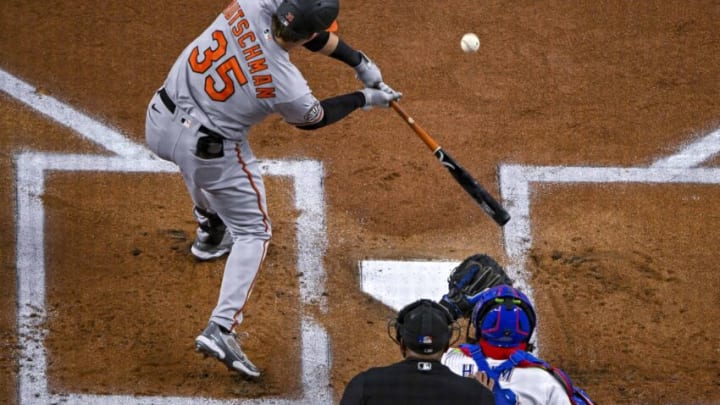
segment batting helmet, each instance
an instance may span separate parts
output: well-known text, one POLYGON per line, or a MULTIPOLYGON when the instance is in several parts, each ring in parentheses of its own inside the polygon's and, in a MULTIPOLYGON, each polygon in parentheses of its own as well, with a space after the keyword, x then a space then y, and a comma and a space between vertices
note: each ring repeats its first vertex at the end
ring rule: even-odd
POLYGON ((533 307, 526 295, 513 287, 502 285, 490 289, 483 292, 481 298, 474 307, 471 319, 471 324, 475 330, 476 339, 481 338, 491 345, 504 348, 513 348, 529 341, 536 325, 536 315, 533 307))
POLYGON ((337 17, 339 12, 339 0, 284 0, 279 6, 276 12, 276 16, 279 20, 280 24, 300 38, 308 38, 311 34, 325 30, 330 27, 337 17))

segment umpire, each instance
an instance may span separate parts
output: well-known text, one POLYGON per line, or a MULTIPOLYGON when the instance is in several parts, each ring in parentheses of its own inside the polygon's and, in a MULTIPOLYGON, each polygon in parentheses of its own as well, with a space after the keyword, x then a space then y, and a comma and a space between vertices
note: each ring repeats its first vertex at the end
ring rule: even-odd
POLYGON ((373 367, 353 377, 346 387, 339 405, 371 404, 418 404, 458 404, 466 405, 470 403, 481 405, 495 403, 492 392, 476 379, 458 376, 440 362, 441 355, 448 349, 453 332, 454 320, 446 309, 432 300, 422 299, 405 306, 398 314, 397 318, 391 321, 388 326, 388 333, 394 328, 395 336, 390 335, 399 346, 404 360, 384 367, 373 367))

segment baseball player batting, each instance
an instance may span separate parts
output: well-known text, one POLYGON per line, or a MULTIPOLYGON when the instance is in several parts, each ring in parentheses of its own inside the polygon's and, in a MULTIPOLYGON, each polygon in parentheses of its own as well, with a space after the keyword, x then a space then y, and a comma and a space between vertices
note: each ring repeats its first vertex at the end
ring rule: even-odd
POLYGON ((193 213, 199 225, 190 252, 199 260, 216 259, 228 253, 218 300, 206 328, 195 340, 196 349, 203 354, 217 358, 230 369, 251 377, 258 377, 261 371, 246 356, 236 339, 235 328, 242 322, 243 310, 266 254, 272 231, 260 167, 249 145, 248 134, 251 127, 273 113, 279 114, 288 123, 301 129, 314 130, 336 122, 359 108, 388 107, 390 101, 398 100, 402 95, 384 83, 379 68, 363 53, 354 49, 327 28, 334 27, 339 10, 338 0, 233 0, 208 28, 184 49, 172 67, 163 85, 151 99, 146 114, 146 140, 151 150, 160 157, 178 165, 194 205, 193 213), (289 58, 289 52, 300 47, 332 57, 352 67, 364 87, 358 91, 318 101, 314 96, 302 74, 289 58))

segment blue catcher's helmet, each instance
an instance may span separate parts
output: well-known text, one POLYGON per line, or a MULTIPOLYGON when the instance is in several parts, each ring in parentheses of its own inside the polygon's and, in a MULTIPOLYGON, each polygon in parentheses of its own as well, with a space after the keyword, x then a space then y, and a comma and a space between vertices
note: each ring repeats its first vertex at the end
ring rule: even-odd
POLYGON ((505 285, 494 287, 483 292, 479 300, 474 307, 471 319, 471 324, 475 330, 475 339, 481 339, 494 346, 505 348, 512 348, 529 341, 536 325, 536 315, 534 309, 527 296, 515 288, 505 285))

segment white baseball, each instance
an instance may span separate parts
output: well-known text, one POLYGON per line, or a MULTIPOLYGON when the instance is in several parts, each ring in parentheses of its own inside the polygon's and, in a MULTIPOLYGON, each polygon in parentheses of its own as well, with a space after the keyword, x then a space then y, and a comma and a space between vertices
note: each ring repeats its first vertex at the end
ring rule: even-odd
POLYGON ((477 52, 480 46, 480 41, 477 35, 473 33, 467 33, 463 35, 460 43, 462 50, 467 53, 477 52))

